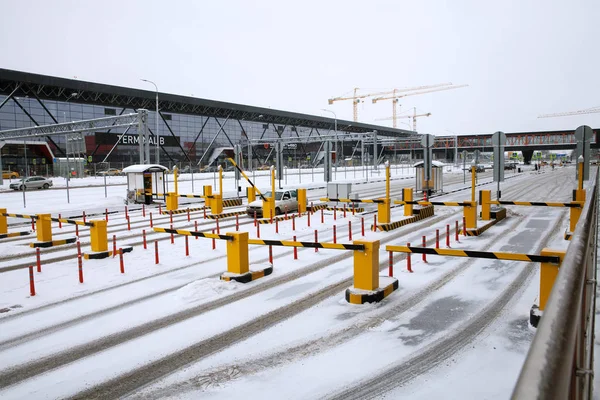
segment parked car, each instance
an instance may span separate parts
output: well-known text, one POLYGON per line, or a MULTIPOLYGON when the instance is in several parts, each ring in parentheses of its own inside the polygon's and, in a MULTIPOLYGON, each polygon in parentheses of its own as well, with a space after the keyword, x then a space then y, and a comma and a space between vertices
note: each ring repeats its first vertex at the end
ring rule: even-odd
MULTIPOLYGON (((288 212, 294 212, 298 210, 297 190, 286 190, 284 191, 275 191, 275 215, 279 215, 288 212)), ((248 204, 246 211, 248 216, 254 217, 255 213, 258 218, 262 217, 262 210, 263 200, 258 195, 259 199, 248 204)), ((270 191, 263 194, 265 198, 269 198, 272 196, 270 191)))
POLYGON ((49 179, 42 177, 35 176, 31 177, 23 178, 15 183, 11 183, 9 186, 10 189, 18 190, 37 189, 47 189, 53 185, 53 182, 49 179))
POLYGON ((121 169, 111 168, 110 169, 103 171, 97 172, 97 175, 102 176, 117 176, 122 174, 121 169))
POLYGON ((218 170, 216 166, 205 166, 199 171, 202 172, 217 172, 217 170, 218 170))
POLYGON ((2 171, 2 175, 3 179, 15 179, 20 177, 19 173, 15 171, 11 171, 5 170, 6 171, 2 171))
POLYGON ((270 170, 270 166, 268 165, 262 165, 258 167, 257 170, 270 170))

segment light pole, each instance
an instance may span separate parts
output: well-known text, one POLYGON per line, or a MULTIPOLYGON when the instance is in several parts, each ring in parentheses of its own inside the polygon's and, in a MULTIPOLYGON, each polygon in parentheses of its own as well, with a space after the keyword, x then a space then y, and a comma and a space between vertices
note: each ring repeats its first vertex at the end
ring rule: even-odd
POLYGON ((337 148, 337 139, 338 141, 337 134, 337 116, 335 112, 331 110, 325 109, 320 109, 323 111, 329 112, 333 114, 334 116, 334 129, 335 133, 334 150, 335 154, 336 152, 335 169, 336 174, 337 172, 338 159, 337 148))
MULTIPOLYGON (((156 84, 152 81, 145 79, 141 79, 141 81, 147 82, 152 84, 155 86, 156 96, 156 116, 155 125, 156 147, 156 155, 155 153, 156 164, 160 164, 160 155, 159 157, 160 148, 159 131, 158 133, 159 127, 159 106, 158 89, 156 84)), ((150 163, 150 160, 147 160, 148 163, 150 163)))

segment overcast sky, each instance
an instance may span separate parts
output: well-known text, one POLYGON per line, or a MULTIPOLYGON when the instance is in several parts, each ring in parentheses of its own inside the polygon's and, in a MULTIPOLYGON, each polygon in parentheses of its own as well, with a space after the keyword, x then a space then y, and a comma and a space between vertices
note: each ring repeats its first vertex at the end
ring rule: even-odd
MULTIPOLYGON (((222 1, 134 1, 0 0, 0 67, 95 82, 153 90, 153 86, 138 80, 144 78, 156 81, 159 91, 331 117, 323 108, 333 110, 339 119, 352 120, 352 101, 341 101, 328 106, 327 98, 350 94, 355 86, 363 93, 450 82, 470 87, 400 99, 402 113, 416 107, 419 113, 431 112, 433 116, 418 119, 418 132, 438 134, 529 131, 571 129, 584 124, 600 129, 600 113, 569 117, 538 119, 538 114, 578 110, 600 106, 600 23, 600 0, 541 1, 513 0, 493 1, 312 1, 222 1)), ((391 101, 372 104, 369 99, 359 106, 359 121, 389 125, 393 122, 375 120, 392 116, 391 101)), ((411 119, 400 119, 399 128, 406 128, 411 119)))

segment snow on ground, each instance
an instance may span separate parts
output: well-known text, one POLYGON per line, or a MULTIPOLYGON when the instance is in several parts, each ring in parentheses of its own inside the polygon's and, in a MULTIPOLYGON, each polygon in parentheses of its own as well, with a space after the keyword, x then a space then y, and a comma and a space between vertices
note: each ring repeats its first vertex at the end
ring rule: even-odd
MULTIPOLYGON (((521 270, 521 263, 476 261, 422 303, 410 297, 439 278, 460 267, 462 260, 431 257, 425 266, 418 255, 413 255, 413 274, 406 273, 403 260, 395 265, 401 288, 380 304, 360 306, 346 304, 342 292, 290 319, 170 375, 141 391, 139 396, 190 398, 259 398, 318 398, 373 374, 386 365, 392 365, 444 337, 464 318, 487 304, 521 270), (433 308, 443 323, 428 333, 428 324, 418 323, 433 308), (411 309, 402 311, 404 301, 417 301, 411 309), (377 364, 360 360, 372 360, 376 354, 377 364)), ((67 260, 47 266, 36 277, 38 295, 28 297, 28 276, 25 270, 2 273, 0 308, 17 304, 22 308, 0 315, 0 365, 16 365, 165 316, 244 291, 261 281, 245 285, 218 281, 217 275, 225 269, 225 242, 212 251, 210 239, 190 240, 190 257, 185 257, 183 237, 177 237, 174 244, 160 241, 161 263, 155 266, 153 250, 137 247, 125 257, 126 274, 119 273, 118 259, 84 261, 85 285, 77 282, 76 263, 67 260), (161 295, 22 344, 4 348, 2 341, 159 291, 161 295), (86 294, 90 295, 54 308, 15 318, 5 319, 18 312, 86 294)), ((65 396, 168 354, 319 291, 332 282, 352 277, 352 259, 348 258, 307 275, 189 319, 0 391, 4 398, 53 398, 65 396)), ((509 397, 532 334, 524 323, 537 292, 536 278, 532 278, 524 291, 473 346, 456 355, 452 363, 438 367, 390 393, 387 398, 409 397, 414 398, 447 397, 450 386, 462 398, 470 382, 480 394, 492 398, 509 397), (464 378, 475 372, 488 381, 495 365, 503 369, 492 385, 476 384, 464 378), (478 354, 495 355, 495 363, 485 361, 478 354)), ((109 177, 111 186, 94 186, 100 178, 71 179, 70 200, 66 205, 66 190, 27 191, 27 207, 23 207, 22 192, 2 192, 2 206, 13 212, 77 213, 83 210, 123 210, 125 193, 125 177, 109 177)), ((548 227, 564 210, 557 209, 528 212, 521 226, 515 226, 518 213, 479 237, 461 238, 460 248, 480 249, 486 245, 497 251, 533 252, 548 227), (514 226, 510 236, 504 233, 509 226, 514 226)), ((275 272, 263 281, 284 276, 337 253, 325 250, 299 249, 299 260, 292 260, 291 249, 275 248, 275 272)), ((313 241, 313 230, 322 226, 313 216, 313 227, 306 227, 306 218, 296 219, 297 231, 293 233, 289 222, 280 223, 278 235, 273 226, 261 225, 261 237, 313 241)), ((287 187, 323 187, 322 172, 314 172, 315 181, 303 170, 303 177, 289 173, 287 187)), ((440 232, 457 219, 451 208, 436 208, 440 232)), ((392 167, 392 179, 409 178, 391 185, 412 185, 414 169, 392 167)), ((251 269, 265 264, 267 248, 250 248, 251 269)), ((431 226, 425 232, 408 230, 401 242, 420 243, 420 235, 433 236, 431 226)), ((456 181, 447 191, 466 186, 460 181, 461 169, 448 166, 443 172, 456 181)), ((529 176, 506 171, 508 179, 501 187, 507 191, 529 176)), ((364 181, 360 170, 337 171, 338 179, 364 181)), ((147 222, 138 210, 130 213, 138 235, 147 222)), ((181 193, 192 192, 192 178, 183 174, 178 186, 181 193)), ((347 242, 347 220, 338 221, 338 242, 347 242)), ((214 175, 201 180, 194 175, 194 192, 199 193, 203 184, 214 184, 214 175)), ((354 239, 360 238, 360 217, 347 217, 353 224, 354 239)), ((224 183, 226 195, 235 195, 235 183, 232 178, 224 183)), ((258 187, 265 188, 270 180, 267 174, 256 175, 258 187)), ((11 253, 31 255, 31 249, 15 250, 16 245, 3 245, 11 253)), ((551 239, 551 244, 566 245, 560 239, 566 223, 551 239)), ((122 213, 111 215, 109 225, 125 223, 122 213)), ((458 193, 442 198, 448 201, 465 200, 465 193, 458 193)), ((374 186, 373 181, 383 181, 382 173, 370 176, 366 189, 374 186)), ((189 226, 184 214, 176 219, 175 227, 189 226)), ((542 199, 553 187, 549 186, 536 192, 536 199, 542 199)), ((331 241, 331 229, 319 232, 319 239, 331 241)), ((332 212, 325 212, 325 227, 334 223, 332 212)), ((254 236, 256 228, 251 224, 239 227, 254 236)), ((380 239, 388 234, 367 232, 367 238, 380 239)), ((403 217, 402 208, 395 208, 393 220, 403 217)), ((566 201, 570 196, 570 187, 560 192, 566 201)), ((308 195, 323 196, 325 192, 319 188, 308 195)), ((556 176, 573 172, 556 168, 556 176)), ((484 186, 495 191, 496 183, 484 186)), ((167 226, 166 216, 159 225, 167 226)), ((131 239, 118 240, 126 245, 131 239)))

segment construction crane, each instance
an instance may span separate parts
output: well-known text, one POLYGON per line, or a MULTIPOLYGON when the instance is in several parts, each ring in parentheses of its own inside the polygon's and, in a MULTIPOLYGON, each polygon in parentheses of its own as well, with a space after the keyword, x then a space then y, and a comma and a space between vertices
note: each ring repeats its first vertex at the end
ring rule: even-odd
POLYGON ((579 115, 595 113, 600 113, 600 106, 598 107, 594 107, 587 109, 569 112, 556 113, 552 114, 547 114, 539 115, 538 118, 560 117, 567 116, 579 115))
POLYGON ((372 103, 383 100, 393 100, 392 104, 393 108, 392 114, 393 126, 395 129, 397 125, 396 120, 397 111, 396 110, 396 105, 399 99, 405 97, 423 94, 454 89, 460 88, 468 86, 467 84, 461 85, 454 85, 451 83, 446 83, 444 84, 432 85, 428 87, 415 88, 407 89, 402 89, 401 91, 419 90, 423 88, 427 88, 432 90, 423 90, 412 93, 398 95, 393 91, 392 96, 388 96, 380 97, 372 99, 372 103))
POLYGON ((328 104, 332 105, 334 102, 339 101, 348 100, 352 100, 353 104, 353 119, 356 123, 358 120, 358 110, 357 106, 361 99, 374 96, 385 95, 392 93, 392 91, 376 92, 377 93, 360 94, 362 95, 357 94, 359 88, 354 88, 352 96, 344 96, 332 98, 328 99, 328 104))
MULTIPOLYGON (((397 117, 398 118, 412 118, 413 126, 413 131, 417 132, 417 127, 416 123, 418 117, 428 117, 432 115, 432 113, 430 113, 416 114, 416 107, 413 107, 413 115, 405 115, 397 117)), ((396 116, 393 117, 383 118, 376 119, 376 121, 396 119, 396 116)))

